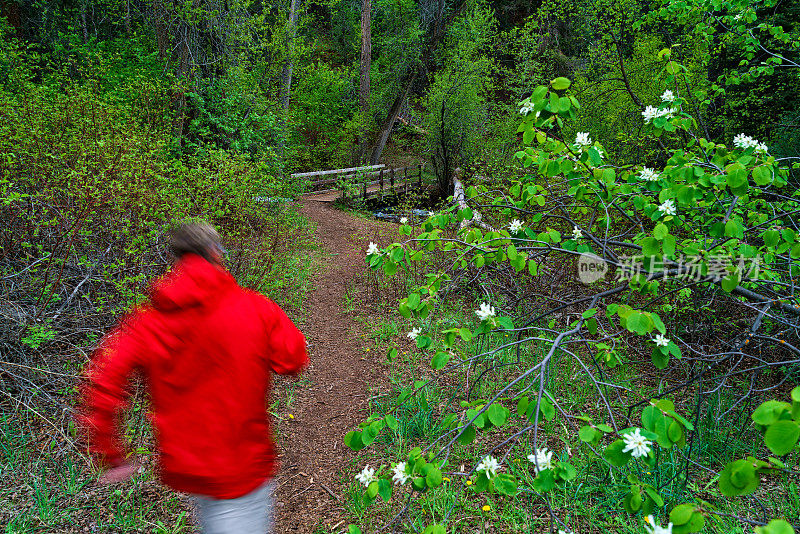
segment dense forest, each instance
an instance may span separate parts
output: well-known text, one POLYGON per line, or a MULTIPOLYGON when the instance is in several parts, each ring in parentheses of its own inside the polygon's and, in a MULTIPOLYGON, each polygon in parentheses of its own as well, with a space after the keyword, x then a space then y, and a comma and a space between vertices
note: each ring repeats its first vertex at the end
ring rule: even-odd
MULTIPOLYGON (((786 534, 800 531, 800 88, 800 3, 788 0, 280 0, 0 0, 0 519, 7 533, 95 531, 189 532, 195 528, 189 509, 156 485, 92 492, 98 472, 85 455, 73 419, 81 371, 99 340, 125 311, 146 299, 147 282, 168 267, 164 233, 177 221, 200 216, 222 229, 228 254, 226 265, 241 284, 267 294, 295 317, 302 319, 307 296, 330 257, 317 253, 319 229, 297 208, 311 184, 302 172, 366 166, 424 166, 424 188, 392 203, 396 242, 366 246, 363 303, 340 305, 375 329, 373 355, 386 370, 386 387, 372 393, 361 423, 330 439, 350 448, 335 489, 343 520, 316 519, 306 532, 724 533, 786 534)), ((124 428, 138 455, 151 454, 145 397, 138 389, 124 428)), ((370 218, 375 205, 356 199, 340 208, 370 218)))

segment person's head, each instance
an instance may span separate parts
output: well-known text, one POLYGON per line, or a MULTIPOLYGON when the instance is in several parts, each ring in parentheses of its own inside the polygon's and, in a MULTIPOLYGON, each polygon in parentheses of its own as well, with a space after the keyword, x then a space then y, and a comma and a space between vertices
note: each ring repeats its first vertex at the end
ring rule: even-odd
POLYGON ((170 250, 176 259, 180 259, 185 254, 196 254, 215 264, 221 264, 224 252, 220 236, 213 226, 202 220, 194 220, 190 221, 183 221, 169 231, 169 242, 170 250))

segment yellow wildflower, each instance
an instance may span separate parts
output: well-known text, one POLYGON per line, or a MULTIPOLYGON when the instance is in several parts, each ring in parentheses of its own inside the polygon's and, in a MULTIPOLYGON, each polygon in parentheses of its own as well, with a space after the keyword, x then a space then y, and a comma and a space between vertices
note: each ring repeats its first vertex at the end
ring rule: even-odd
POLYGON ((491 510, 491 506, 487 504, 488 505, 484 505, 481 509, 485 512, 489 512, 491 510))

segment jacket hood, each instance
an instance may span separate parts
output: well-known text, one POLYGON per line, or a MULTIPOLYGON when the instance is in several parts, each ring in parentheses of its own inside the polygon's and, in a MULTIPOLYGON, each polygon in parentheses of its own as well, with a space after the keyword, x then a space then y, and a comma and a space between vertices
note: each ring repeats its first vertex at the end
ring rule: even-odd
POLYGON ((235 280, 223 267, 212 264, 197 254, 185 254, 173 267, 170 271, 155 281, 150 288, 150 296, 152 304, 155 308, 164 311, 171 311, 207 305, 217 300, 220 292, 236 284, 235 280))

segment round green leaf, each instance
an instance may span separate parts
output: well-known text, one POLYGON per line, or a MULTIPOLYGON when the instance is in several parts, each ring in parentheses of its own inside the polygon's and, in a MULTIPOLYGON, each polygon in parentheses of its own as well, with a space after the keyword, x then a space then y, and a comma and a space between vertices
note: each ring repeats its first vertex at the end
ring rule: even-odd
POLYGON ((571 85, 571 81, 567 78, 563 77, 558 77, 551 81, 551 87, 555 90, 560 91, 568 89, 571 85))
POLYGON ((800 427, 796 422, 788 420, 779 420, 769 426, 765 434, 764 439, 765 443, 772 453, 778 456, 782 456, 792 451, 797 444, 798 438, 800 438, 800 427))

